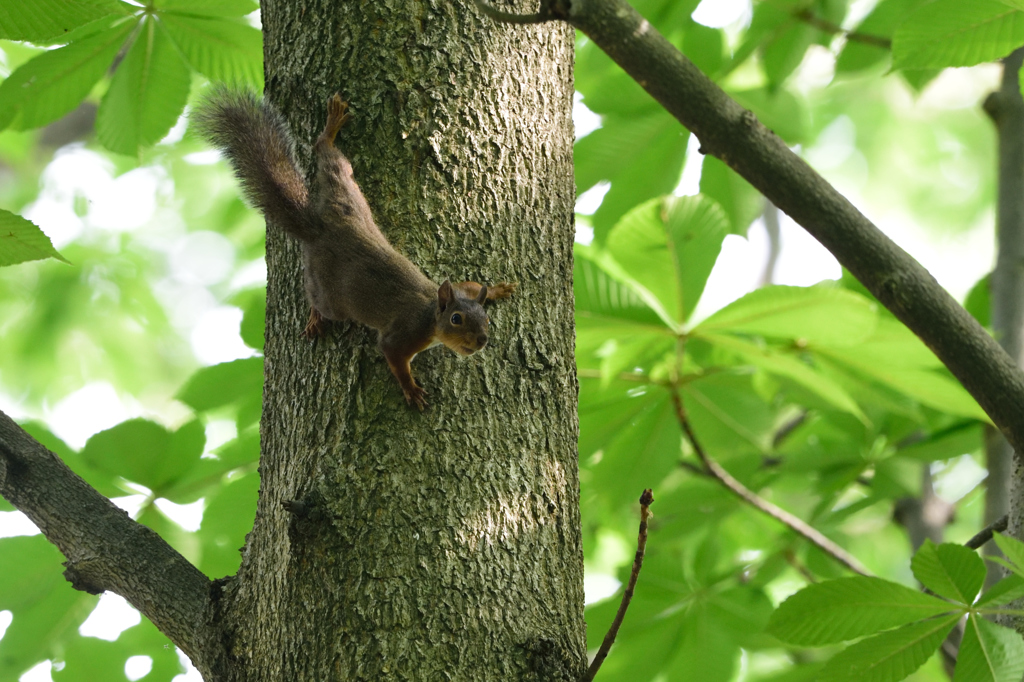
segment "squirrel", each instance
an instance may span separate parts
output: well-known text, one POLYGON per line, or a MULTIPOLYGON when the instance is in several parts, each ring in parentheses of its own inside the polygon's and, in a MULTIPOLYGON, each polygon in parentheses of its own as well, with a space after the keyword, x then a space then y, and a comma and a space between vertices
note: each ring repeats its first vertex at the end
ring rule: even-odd
POLYGON ((426 405, 425 391, 412 377, 410 362, 420 352, 442 343, 461 356, 470 356, 487 345, 489 320, 482 304, 509 297, 516 288, 515 282, 487 286, 472 282, 434 284, 416 265, 393 248, 375 223, 368 204, 353 177, 351 163, 334 145, 337 133, 351 117, 347 103, 336 93, 329 98, 327 121, 314 146, 316 169, 308 187, 295 161, 293 139, 283 118, 268 102, 252 93, 217 87, 198 107, 192 117, 200 135, 225 154, 240 181, 245 196, 270 221, 301 242, 304 286, 312 311, 302 335, 314 340, 325 333, 324 320, 354 320, 379 331, 379 346, 409 405, 422 411, 426 405))

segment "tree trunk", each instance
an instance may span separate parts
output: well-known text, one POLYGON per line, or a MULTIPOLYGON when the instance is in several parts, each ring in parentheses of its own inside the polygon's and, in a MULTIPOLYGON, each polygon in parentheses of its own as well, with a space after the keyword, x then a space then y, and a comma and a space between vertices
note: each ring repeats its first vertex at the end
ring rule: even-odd
POLYGON ((431 404, 423 414, 407 407, 370 330, 350 323, 336 324, 315 347, 298 338, 309 310, 302 293, 298 247, 271 224, 267 240, 268 290, 260 500, 238 576, 224 581, 224 611, 237 678, 259 680, 571 680, 585 669, 572 290, 573 184, 571 128, 573 31, 563 24, 519 30, 496 26, 464 2, 363 2, 262 0, 267 94, 295 130, 300 160, 309 166, 312 143, 324 122, 326 97, 338 90, 350 104, 354 118, 337 137, 385 235, 434 280, 519 281, 517 294, 492 308, 491 342, 483 353, 462 360, 443 348, 421 354, 412 367, 431 404), (281 504, 300 501, 304 513, 290 514, 281 504))
MULTIPOLYGON (((1018 72, 1024 59, 1024 47, 1015 51, 1003 60, 1004 71, 1000 90, 991 94, 983 105, 997 128, 999 157, 997 223, 997 262, 991 277, 991 323, 997 339, 1018 366, 1024 365, 1024 246, 1024 100, 1021 96, 1018 72)), ((985 438, 988 472, 984 522, 990 524, 1013 508, 1008 529, 1018 539, 1024 532, 1024 488, 1021 484, 1020 463, 1014 464, 1014 450, 998 430, 987 428, 985 438)), ((1002 576, 1002 571, 993 565, 985 582, 988 587, 1002 576)), ((1000 556, 996 543, 987 543, 984 552, 990 556, 1000 556)))

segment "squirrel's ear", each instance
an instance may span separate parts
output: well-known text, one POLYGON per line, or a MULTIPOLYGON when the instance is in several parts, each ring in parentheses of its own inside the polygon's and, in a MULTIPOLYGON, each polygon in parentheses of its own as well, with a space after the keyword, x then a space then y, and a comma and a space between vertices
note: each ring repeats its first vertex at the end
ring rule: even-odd
POLYGON ((438 303, 440 311, 444 312, 447 307, 451 302, 453 298, 453 290, 450 281, 446 278, 439 288, 438 293, 438 303))
POLYGON ((480 291, 476 300, 479 304, 483 305, 487 298, 488 291, 487 286, 481 285, 480 291))

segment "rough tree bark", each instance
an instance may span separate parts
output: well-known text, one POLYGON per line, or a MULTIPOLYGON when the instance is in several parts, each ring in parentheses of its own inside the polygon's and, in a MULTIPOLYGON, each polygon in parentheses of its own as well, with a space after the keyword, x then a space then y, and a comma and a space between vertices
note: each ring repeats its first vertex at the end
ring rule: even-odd
POLYGON ((524 32, 496 26, 461 2, 344 3, 337 0, 262 1, 267 97, 280 108, 298 135, 300 159, 309 162, 312 142, 323 124, 326 98, 337 89, 350 104, 354 118, 338 139, 385 235, 435 280, 519 281, 515 297, 492 308, 492 342, 482 354, 463 361, 442 348, 422 354, 413 365, 417 378, 427 389, 430 406, 423 415, 406 407, 369 330, 343 323, 315 348, 297 338, 308 312, 301 292, 298 248, 271 225, 269 230, 265 400, 262 424, 261 491, 256 519, 239 574, 224 585, 233 657, 247 680, 578 679, 585 667, 571 272, 574 198, 571 125, 573 36, 568 26, 546 26, 524 32), (309 513, 291 515, 281 505, 301 501, 309 513))
POLYGON ((270 225, 267 243, 268 289, 260 499, 239 574, 211 582, 154 533, 130 519, 0 412, 0 493, 28 515, 68 558, 66 575, 78 590, 117 592, 144 613, 187 654, 208 682, 371 680, 579 680, 586 668, 579 507, 572 281, 573 185, 571 124, 573 31, 560 25, 522 32, 495 26, 463 3, 411 0, 377 3, 263 1, 267 95, 285 113, 299 141, 299 155, 309 166, 311 142, 324 123, 326 98, 337 89, 351 104, 354 121, 338 136, 385 234, 436 280, 519 281, 519 291, 492 311, 491 343, 483 353, 461 361, 443 349, 425 353, 415 364, 416 377, 428 388, 431 405, 424 414, 407 408, 369 330, 343 323, 315 348, 298 338, 308 311, 302 294, 298 248, 270 225))

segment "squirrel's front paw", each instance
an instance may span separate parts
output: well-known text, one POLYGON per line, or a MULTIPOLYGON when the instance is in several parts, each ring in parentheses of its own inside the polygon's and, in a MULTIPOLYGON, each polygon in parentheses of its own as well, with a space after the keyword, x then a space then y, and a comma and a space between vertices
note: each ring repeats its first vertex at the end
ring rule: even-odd
POLYGON ((419 411, 423 411, 427 404, 425 397, 426 391, 419 385, 413 384, 412 388, 403 388, 403 392, 407 403, 411 406, 415 405, 419 411))
POLYGON ((488 287, 488 297, 495 300, 507 298, 515 291, 518 285, 517 283, 506 283, 504 282, 488 287))

